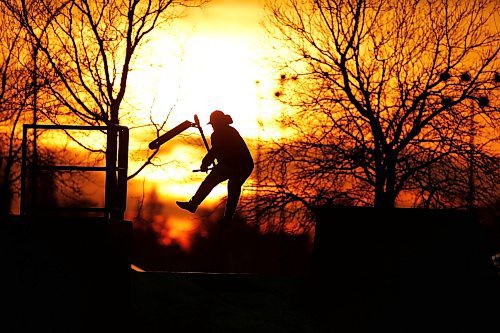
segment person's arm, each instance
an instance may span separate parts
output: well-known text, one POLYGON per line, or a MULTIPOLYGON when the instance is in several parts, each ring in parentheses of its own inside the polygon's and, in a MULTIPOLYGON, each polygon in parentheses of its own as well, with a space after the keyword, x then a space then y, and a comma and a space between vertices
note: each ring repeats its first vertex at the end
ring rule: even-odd
POLYGON ((214 162, 215 158, 215 156, 213 152, 213 150, 210 150, 205 156, 202 161, 200 168, 201 171, 206 171, 210 165, 214 162))
POLYGON ((202 161, 200 168, 201 171, 207 171, 208 167, 212 164, 213 164, 216 157, 214 156, 216 156, 215 152, 217 148, 217 141, 215 136, 214 134, 216 133, 212 133, 211 138, 212 147, 211 148, 205 156, 202 161))

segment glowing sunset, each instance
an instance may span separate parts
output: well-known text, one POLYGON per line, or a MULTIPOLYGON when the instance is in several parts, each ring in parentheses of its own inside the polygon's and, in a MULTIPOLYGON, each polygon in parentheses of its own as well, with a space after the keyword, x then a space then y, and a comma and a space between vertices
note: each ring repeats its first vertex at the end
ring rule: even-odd
POLYGON ((500 292, 500 186, 500 4, 494 0, 278 0, 108 0, 0 0, 0 127, 0 258, 6 268, 5 297, 12 331, 31 331, 30 322, 50 331, 93 331, 97 325, 107 331, 153 331, 281 332, 456 331, 465 327, 475 332, 491 326, 500 292))
MULTIPOLYGON (((256 157, 257 140, 272 137, 279 138, 281 132, 275 121, 279 114, 280 106, 274 97, 281 73, 272 67, 271 58, 274 50, 267 44, 269 40, 262 25, 264 10, 262 1, 216 1, 206 8, 193 10, 190 14, 168 29, 155 31, 154 36, 141 51, 131 73, 127 100, 131 106, 130 116, 137 130, 132 130, 131 135, 137 138, 136 146, 131 146, 133 156, 137 156, 137 161, 132 160, 129 168, 139 167, 148 156, 147 145, 155 135, 150 128, 139 127, 150 123, 150 117, 159 122, 169 115, 166 131, 185 120, 191 120, 195 113, 199 116, 208 137, 212 130, 206 124, 211 111, 219 109, 231 115, 241 134, 249 140, 252 153, 256 157), (265 130, 259 127, 259 119, 265 126, 265 130)), ((158 155, 158 164, 167 163, 163 168, 147 167, 129 189, 132 198, 141 197, 142 181, 146 182, 144 189, 149 192, 153 187, 164 198, 167 206, 177 198, 186 198, 195 191, 198 184, 203 178, 203 174, 193 174, 190 170, 198 168, 200 160, 206 152, 195 128, 182 133, 192 138, 190 142, 175 141, 165 144, 158 155)), ((207 201, 208 205, 216 203, 227 194, 223 185, 215 189, 207 201)), ((168 214, 186 219, 189 224, 190 216, 171 207, 168 214)), ((134 214, 135 205, 129 205, 130 215, 134 214)), ((175 223, 171 222, 171 227, 175 228, 175 223)))

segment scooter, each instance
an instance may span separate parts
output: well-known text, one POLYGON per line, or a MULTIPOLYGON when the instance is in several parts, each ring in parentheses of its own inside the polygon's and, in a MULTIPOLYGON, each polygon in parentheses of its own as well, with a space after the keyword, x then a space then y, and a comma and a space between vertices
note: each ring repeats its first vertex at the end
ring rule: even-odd
MULTIPOLYGON (((211 151, 207 141, 200 123, 198 116, 195 113, 194 118, 194 122, 189 121, 187 120, 181 123, 149 143, 148 147, 152 150, 159 149, 159 147, 165 143, 181 133, 189 128, 194 127, 198 129, 202 138, 204 144, 207 152, 211 151)), ((207 172, 215 166, 215 162, 214 165, 206 170, 202 170, 207 172)), ((201 169, 196 169, 192 172, 201 172, 201 169)))

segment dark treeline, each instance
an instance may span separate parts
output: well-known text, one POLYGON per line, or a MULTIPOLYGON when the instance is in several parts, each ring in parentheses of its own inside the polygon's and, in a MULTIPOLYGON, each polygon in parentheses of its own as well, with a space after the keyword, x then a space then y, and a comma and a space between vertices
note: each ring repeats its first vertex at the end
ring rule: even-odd
POLYGON ((145 270, 154 270, 178 272, 222 272, 245 273, 306 273, 310 268, 311 240, 308 234, 293 235, 283 232, 274 232, 262 233, 256 225, 247 223, 241 216, 236 216, 230 227, 218 225, 215 220, 208 218, 202 218, 200 226, 191 236, 191 245, 189 250, 184 249, 174 241, 168 245, 162 245, 158 234, 153 228, 152 224, 134 221, 133 240, 132 263, 145 270))

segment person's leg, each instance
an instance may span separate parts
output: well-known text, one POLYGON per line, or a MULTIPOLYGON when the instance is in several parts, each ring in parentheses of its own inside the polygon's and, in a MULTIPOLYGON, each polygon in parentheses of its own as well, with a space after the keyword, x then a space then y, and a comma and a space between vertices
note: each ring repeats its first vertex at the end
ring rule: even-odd
POLYGON ((230 178, 228 182, 228 193, 227 200, 225 208, 224 216, 224 220, 228 221, 232 219, 235 213, 241 192, 241 187, 243 183, 240 179, 232 179, 230 178))
POLYGON ((198 207, 201 203, 208 195, 213 189, 217 185, 228 178, 227 172, 219 168, 214 168, 207 176, 200 185, 197 191, 190 201, 186 202, 177 201, 176 204, 181 208, 193 213, 197 210, 198 207))
POLYGON ((199 205, 208 195, 213 189, 217 185, 223 181, 227 180, 229 178, 228 173, 223 170, 218 168, 214 168, 207 176, 200 185, 198 189, 190 201, 191 202, 196 205, 199 205))
POLYGON ((228 194, 227 199, 224 216, 224 221, 227 222, 232 219, 235 213, 238 202, 241 194, 241 190, 242 186, 251 173, 251 170, 241 174, 230 177, 228 183, 228 194))

